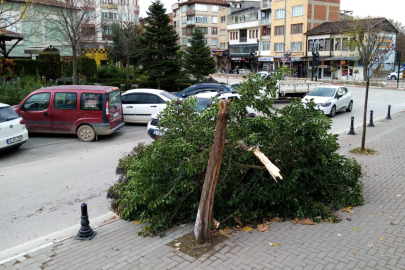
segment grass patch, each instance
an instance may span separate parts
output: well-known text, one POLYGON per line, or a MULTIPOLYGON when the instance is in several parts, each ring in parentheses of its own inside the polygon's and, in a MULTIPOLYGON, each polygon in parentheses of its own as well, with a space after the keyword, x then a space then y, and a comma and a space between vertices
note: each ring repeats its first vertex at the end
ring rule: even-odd
POLYGON ((350 150, 350 153, 358 154, 363 155, 372 155, 376 153, 376 151, 372 149, 367 149, 366 147, 363 151, 361 148, 362 147, 360 147, 350 150))

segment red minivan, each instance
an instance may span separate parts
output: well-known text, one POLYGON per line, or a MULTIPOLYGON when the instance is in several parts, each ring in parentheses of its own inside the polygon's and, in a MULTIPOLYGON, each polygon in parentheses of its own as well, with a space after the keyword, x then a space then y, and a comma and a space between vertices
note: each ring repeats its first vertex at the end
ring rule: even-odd
POLYGON ((16 112, 20 114, 25 121, 26 128, 31 133, 55 133, 76 134, 80 140, 88 142, 97 139, 97 135, 107 135, 111 134, 124 126, 120 91, 117 87, 105 86, 66 85, 68 86, 57 86, 44 88, 34 91, 23 100, 19 105, 14 108, 16 112))

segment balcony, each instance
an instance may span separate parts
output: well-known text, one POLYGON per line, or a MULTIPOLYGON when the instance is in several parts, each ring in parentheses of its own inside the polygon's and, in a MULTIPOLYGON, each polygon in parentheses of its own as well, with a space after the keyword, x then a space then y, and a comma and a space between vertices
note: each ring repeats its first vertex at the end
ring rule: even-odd
POLYGON ((186 16, 196 15, 195 14, 195 10, 187 10, 186 12, 186 16))
POLYGON ((261 36, 262 41, 263 40, 272 38, 271 37, 270 35, 263 35, 265 36, 261 36))
POLYGON ((267 24, 271 24, 271 18, 263 18, 262 17, 261 22, 262 25, 267 24))
POLYGON ((193 21, 187 21, 187 25, 195 25, 196 24, 195 20, 191 20, 193 21))
POLYGON ((247 42, 247 37, 240 37, 239 42, 247 42))
POLYGON ((271 8, 272 4, 272 1, 263 1, 262 3, 262 7, 263 9, 266 8, 271 8))

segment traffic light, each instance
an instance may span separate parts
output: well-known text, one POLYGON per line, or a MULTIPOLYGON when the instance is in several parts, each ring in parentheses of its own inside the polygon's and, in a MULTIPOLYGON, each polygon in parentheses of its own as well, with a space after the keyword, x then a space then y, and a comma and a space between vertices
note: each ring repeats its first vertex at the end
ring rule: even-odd
POLYGON ((401 78, 405 79, 405 68, 403 71, 403 77, 401 78))
POLYGON ((316 52, 315 55, 315 66, 318 66, 319 64, 319 52, 316 52))

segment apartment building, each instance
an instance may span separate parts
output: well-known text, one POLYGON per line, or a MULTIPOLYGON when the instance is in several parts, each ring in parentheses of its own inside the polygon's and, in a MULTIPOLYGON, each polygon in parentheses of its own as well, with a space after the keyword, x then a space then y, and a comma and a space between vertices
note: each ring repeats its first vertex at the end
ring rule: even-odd
POLYGON ((218 12, 220 8, 230 6, 225 0, 180 0, 171 6, 173 13, 173 25, 180 38, 179 43, 182 49, 184 49, 191 44, 188 41, 195 28, 199 28, 205 33, 205 43, 213 50, 219 48, 218 39, 218 12))
POLYGON ((231 70, 242 69, 257 70, 257 62, 255 57, 258 53, 261 33, 260 30, 260 1, 251 1, 235 0, 230 2, 230 6, 228 10, 227 23, 227 31, 229 43, 229 50, 230 66, 231 70))
POLYGON ((227 17, 229 12, 229 8, 227 7, 221 7, 218 11, 218 38, 219 48, 213 50, 217 63, 217 65, 219 69, 225 71, 223 72, 228 72, 229 68, 228 53, 228 43, 229 41, 227 31, 227 17))
POLYGON ((311 56, 307 56, 305 32, 325 22, 335 21, 339 21, 340 0, 261 0, 261 29, 260 48, 258 60, 259 60, 259 68, 264 69, 274 69, 280 67, 284 64, 296 69, 296 75, 299 77, 306 77, 308 72, 308 60, 312 60, 311 56))

